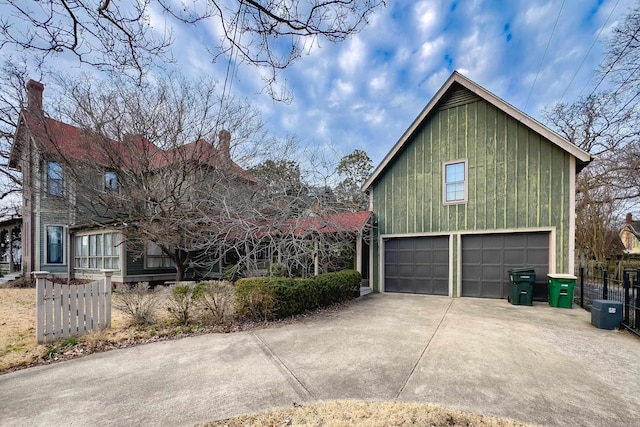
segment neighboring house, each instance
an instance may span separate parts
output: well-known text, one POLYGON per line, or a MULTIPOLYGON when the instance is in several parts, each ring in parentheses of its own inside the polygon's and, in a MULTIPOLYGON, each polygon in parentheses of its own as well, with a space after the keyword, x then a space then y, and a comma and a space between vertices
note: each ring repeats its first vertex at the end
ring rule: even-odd
POLYGON ((548 273, 572 273, 574 269, 575 237, 575 175, 591 160, 590 155, 528 116, 455 71, 402 136, 365 184, 363 190, 368 191, 377 226, 371 250, 371 273, 374 291, 496 298, 506 298, 509 289, 508 269, 529 266, 536 268, 537 283, 544 284, 548 273))
POLYGON ((620 234, 620 238, 624 246, 625 252, 631 254, 640 254, 640 221, 634 221, 631 213, 627 213, 626 218, 625 224, 620 234))
MULTIPOLYGON (((45 86, 31 79, 27 84, 28 108, 21 112, 10 155, 9 165, 23 174, 23 269, 27 275, 34 271, 47 271, 56 276, 67 278, 90 278, 101 277, 101 269, 115 270, 112 281, 116 283, 144 281, 156 282, 175 279, 176 271, 172 260, 153 243, 131 245, 123 240, 122 227, 127 226, 115 215, 78 220, 76 206, 86 202, 76 189, 80 184, 75 180, 88 180, 106 194, 118 194, 119 178, 109 167, 109 159, 105 158, 105 151, 99 149, 98 144, 113 144, 112 154, 122 156, 117 160, 134 169, 142 162, 150 162, 155 170, 162 170, 168 163, 182 161, 203 163, 203 174, 216 170, 223 170, 244 183, 256 183, 255 177, 230 160, 228 131, 219 148, 204 141, 196 141, 171 150, 163 150, 141 137, 135 137, 129 147, 139 147, 139 152, 119 150, 117 141, 106 140, 96 141, 95 136, 74 126, 46 117, 43 110, 42 95, 45 86), (69 162, 91 165, 90 173, 85 176, 72 175, 67 168, 69 162), (92 176, 96 169, 102 171, 97 176, 92 176)), ((162 187, 165 183, 156 182, 156 186, 162 187)), ((215 273, 221 273, 219 264, 215 273)))
MULTIPOLYGON (((179 210, 188 210, 193 203, 210 204, 209 194, 220 193, 222 186, 230 204, 254 194, 259 184, 255 177, 230 159, 230 133, 222 130, 218 147, 201 140, 164 150, 140 136, 126 136, 122 142, 106 139, 83 129, 46 117, 42 102, 43 84, 30 80, 27 85, 28 108, 21 113, 10 156, 10 166, 23 173, 23 269, 27 275, 35 271, 46 271, 63 278, 93 279, 102 276, 101 269, 115 270, 111 281, 116 283, 173 281, 176 277, 176 268, 172 259, 155 242, 131 238, 139 222, 126 223, 122 210, 130 212, 134 207, 121 205, 134 204, 143 199, 142 210, 155 212, 141 219, 160 229, 160 234, 176 232, 164 223, 159 199, 168 198, 163 189, 186 181, 184 176, 174 177, 172 166, 190 165, 186 180, 193 179, 177 204, 179 210), (135 193, 138 189, 117 172, 146 177, 143 181, 152 191, 137 199, 119 198, 125 186, 135 193), (214 190, 215 181, 221 175, 228 177, 214 190), (110 208, 93 198, 91 194, 111 203, 110 208)), ((244 269, 251 274, 264 273, 272 262, 295 263, 291 271, 316 274, 341 259, 367 276, 371 220, 371 211, 323 216, 319 215, 296 219, 276 218, 274 222, 234 217, 244 211, 237 208, 230 214, 214 218, 218 230, 198 229, 197 233, 204 242, 214 242, 202 257, 192 261, 182 278, 188 280, 201 277, 221 277, 226 264, 235 264, 243 256, 244 269), (340 252, 340 245, 348 245, 348 249, 340 252)), ((189 243, 185 243, 190 255, 198 252, 189 243)), ((184 173, 182 167, 176 167, 176 174, 184 173)))

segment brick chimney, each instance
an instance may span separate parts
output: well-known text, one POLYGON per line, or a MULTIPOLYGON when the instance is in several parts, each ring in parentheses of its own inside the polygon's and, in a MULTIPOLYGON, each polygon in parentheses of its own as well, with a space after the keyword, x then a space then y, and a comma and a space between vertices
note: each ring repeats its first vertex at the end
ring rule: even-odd
POLYGON ((222 155, 228 159, 232 158, 231 157, 230 150, 230 146, 231 134, 228 130, 221 130, 219 133, 219 149, 222 155))
POLYGON ((26 85, 27 93, 27 99, 28 103, 27 108, 28 111, 34 114, 43 115, 43 96, 42 94, 45 86, 41 83, 33 80, 29 80, 26 85))
POLYGON ((632 215, 631 213, 627 213, 626 216, 626 224, 631 224, 633 219, 632 220, 632 215))

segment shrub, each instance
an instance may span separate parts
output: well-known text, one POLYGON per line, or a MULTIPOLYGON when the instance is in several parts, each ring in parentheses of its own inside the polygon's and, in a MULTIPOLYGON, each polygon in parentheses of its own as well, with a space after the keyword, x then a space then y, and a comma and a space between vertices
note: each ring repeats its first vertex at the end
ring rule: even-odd
POLYGON ((5 283, 0 285, 0 288, 36 288, 36 279, 32 278, 29 278, 22 276, 12 281, 9 281, 5 283))
POLYGON ((257 319, 282 318, 292 316, 310 310, 327 306, 353 298, 359 295, 361 277, 360 273, 354 270, 347 270, 337 273, 329 273, 306 279, 293 279, 281 277, 240 279, 236 284, 237 312, 244 317, 257 319))
POLYGON ((203 322, 208 324, 219 325, 230 323, 235 313, 235 289, 233 285, 225 281, 212 281, 208 282, 201 282, 196 287, 200 287, 198 303, 203 312, 203 322))
POLYGON ((113 307, 120 311, 129 318, 129 322, 134 325, 149 325, 154 323, 155 310, 158 302, 158 297, 157 293, 149 289, 149 282, 142 282, 133 285, 130 287, 126 286, 117 292, 113 294, 113 307))
POLYGON ((271 265, 270 270, 270 276, 275 277, 286 277, 287 275, 286 267, 283 264, 279 263, 275 263, 271 265))
POLYGON ((229 265, 224 267, 223 268, 223 278, 224 280, 229 282, 234 283, 241 278, 243 273, 239 265, 229 265))
POLYGON ((287 317, 302 313, 322 306, 320 303, 320 289, 314 283, 312 279, 289 279, 276 282, 276 293, 278 303, 276 313, 276 317, 281 318, 287 317))
POLYGON ((276 297, 275 288, 269 284, 269 278, 246 278, 238 280, 235 285, 236 301, 236 311, 238 315, 244 318, 258 320, 266 320, 272 317, 276 304, 276 297))
POLYGON ((187 325, 192 322, 195 316, 195 311, 197 308, 197 303, 204 291, 203 287, 193 285, 177 283, 171 287, 168 299, 168 304, 167 309, 174 321, 180 325, 187 325))

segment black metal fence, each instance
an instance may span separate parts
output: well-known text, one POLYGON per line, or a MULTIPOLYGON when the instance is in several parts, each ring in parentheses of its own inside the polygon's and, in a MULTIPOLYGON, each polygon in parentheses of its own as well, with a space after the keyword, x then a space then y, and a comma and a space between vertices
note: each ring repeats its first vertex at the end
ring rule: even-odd
POLYGON ((607 270, 589 274, 581 267, 577 273, 578 281, 574 290, 574 302, 590 312, 594 300, 601 299, 615 301, 622 303, 623 307, 623 320, 622 325, 627 329, 636 334, 640 335, 640 284, 638 280, 640 277, 640 269, 636 270, 627 270, 623 272, 621 280, 617 278, 609 278, 607 270))

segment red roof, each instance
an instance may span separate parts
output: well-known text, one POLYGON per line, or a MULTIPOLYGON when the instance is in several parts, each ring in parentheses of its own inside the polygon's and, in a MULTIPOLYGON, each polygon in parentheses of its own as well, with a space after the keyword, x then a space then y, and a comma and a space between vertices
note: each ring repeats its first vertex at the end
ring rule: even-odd
POLYGON ((261 238, 269 236, 292 235, 302 237, 306 235, 317 233, 321 234, 342 233, 357 233, 363 231, 372 215, 372 211, 361 211, 356 213, 351 212, 336 214, 325 216, 315 216, 289 219, 280 224, 264 221, 232 221, 228 228, 229 230, 228 235, 234 238, 244 238, 250 235, 255 238, 261 238))
POLYGON ((315 232, 323 234, 336 233, 355 233, 363 230, 372 214, 372 211, 362 211, 353 213, 351 212, 329 215, 330 216, 315 216, 298 219, 294 219, 290 220, 285 223, 285 232, 301 235, 307 234, 311 232, 315 232), (287 226, 291 229, 286 230, 287 226))
POLYGON ((200 140, 166 150, 157 146, 142 136, 132 136, 121 142, 116 141, 66 123, 49 118, 41 118, 23 109, 24 124, 31 132, 41 150, 53 156, 95 164, 106 168, 124 166, 131 170, 148 171, 179 162, 196 161, 230 173, 252 182, 257 182, 256 178, 224 155, 215 147, 207 141, 200 140))

